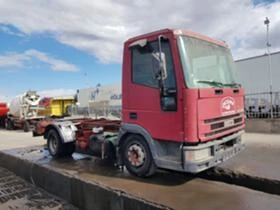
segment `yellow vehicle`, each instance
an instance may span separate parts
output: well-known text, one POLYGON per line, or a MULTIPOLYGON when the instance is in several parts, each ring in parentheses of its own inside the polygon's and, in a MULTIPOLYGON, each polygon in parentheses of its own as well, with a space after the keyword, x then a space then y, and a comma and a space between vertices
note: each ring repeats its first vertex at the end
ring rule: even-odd
POLYGON ((75 100, 74 97, 55 97, 53 98, 45 98, 43 102, 44 106, 45 106, 45 110, 40 111, 40 113, 38 114, 51 117, 60 117, 67 116, 69 115, 68 108, 69 107, 75 104, 75 100))

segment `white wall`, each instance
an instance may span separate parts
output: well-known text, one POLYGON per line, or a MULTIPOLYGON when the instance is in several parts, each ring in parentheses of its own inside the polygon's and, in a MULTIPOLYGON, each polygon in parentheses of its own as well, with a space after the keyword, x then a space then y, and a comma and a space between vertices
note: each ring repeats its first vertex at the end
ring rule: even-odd
POLYGON ((121 106, 121 96, 122 98, 121 91, 121 85, 115 84, 111 84, 113 85, 104 85, 106 86, 101 85, 100 87, 88 88, 80 89, 78 95, 78 102, 80 107, 88 107, 90 102, 91 104, 95 102, 105 101, 109 101, 110 106, 121 106))
MULTIPOLYGON (((245 93, 250 93, 269 92, 269 72, 268 68, 269 64, 268 55, 263 56, 236 61, 236 76, 238 81, 242 84, 245 89, 245 93)), ((271 55, 272 83, 273 91, 280 91, 280 52, 271 55)))

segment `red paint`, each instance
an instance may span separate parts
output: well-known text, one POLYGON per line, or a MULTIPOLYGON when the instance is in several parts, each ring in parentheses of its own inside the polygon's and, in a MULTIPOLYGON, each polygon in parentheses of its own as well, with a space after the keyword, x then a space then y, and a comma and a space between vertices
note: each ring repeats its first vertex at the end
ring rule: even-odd
POLYGON ((5 117, 7 114, 9 110, 7 106, 8 105, 4 103, 0 103, 0 117, 5 117))
POLYGON ((42 98, 39 104, 40 106, 45 107, 50 107, 52 98, 48 97, 44 97, 43 100, 42 98))
POLYGON ((76 132, 76 143, 80 149, 85 150, 89 148, 89 141, 91 136, 94 135, 93 130, 94 127, 103 127, 104 131, 111 132, 116 132, 119 130, 121 122, 118 120, 110 120, 100 119, 96 120, 90 119, 78 119, 72 122, 74 122, 75 123, 78 130, 76 132))
POLYGON ((48 120, 50 119, 44 119, 46 120, 39 121, 36 125, 34 129, 34 133, 36 133, 36 135, 44 135, 46 129, 48 125, 49 125, 55 122, 55 120, 50 120, 52 119, 48 120))
MULTIPOLYGON (((131 55, 128 47, 130 44, 138 39, 146 38, 150 41, 157 40, 159 35, 164 35, 170 39, 172 44, 176 42, 173 32, 172 34, 170 30, 163 30, 161 31, 152 33, 134 38, 126 42, 124 46, 123 67, 123 78, 122 82, 123 86, 123 103, 122 101, 123 108, 123 121, 126 123, 130 123, 139 125, 146 129, 151 134, 154 139, 166 140, 170 140, 179 142, 183 141, 183 125, 184 121, 182 116, 183 108, 182 106, 178 104, 178 112, 162 112, 160 105, 160 93, 158 88, 152 88, 132 83, 131 78, 132 78, 131 67, 131 55), (138 120, 133 120, 129 119, 129 112, 137 112, 138 120)), ((181 82, 177 82, 177 88, 179 103, 181 104, 183 99, 179 96, 182 95, 182 76, 179 72, 181 68, 177 51, 177 45, 171 44, 171 49, 173 56, 173 62, 175 66, 176 76, 176 80, 181 82)))

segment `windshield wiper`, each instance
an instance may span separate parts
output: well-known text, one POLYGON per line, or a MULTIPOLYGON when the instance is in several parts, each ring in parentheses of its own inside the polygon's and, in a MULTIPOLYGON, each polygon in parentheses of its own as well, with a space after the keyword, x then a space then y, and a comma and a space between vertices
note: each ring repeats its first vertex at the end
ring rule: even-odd
POLYGON ((226 86, 233 87, 241 87, 241 84, 237 83, 224 83, 212 80, 199 80, 195 82, 199 83, 203 83, 212 85, 222 87, 226 86))
POLYGON ((203 83, 212 85, 217 86, 221 86, 219 87, 224 86, 224 84, 220 82, 212 80, 199 80, 195 82, 199 83, 203 83))
POLYGON ((237 83, 230 83, 226 84, 222 84, 225 86, 235 87, 240 88, 241 86, 241 84, 237 83))

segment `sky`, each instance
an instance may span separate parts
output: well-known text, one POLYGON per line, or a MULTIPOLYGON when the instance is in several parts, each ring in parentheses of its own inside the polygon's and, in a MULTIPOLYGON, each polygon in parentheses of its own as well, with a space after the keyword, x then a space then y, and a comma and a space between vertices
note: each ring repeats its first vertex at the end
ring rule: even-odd
POLYGON ((122 54, 123 42, 133 36, 164 28, 180 28, 192 30, 226 42, 231 48, 234 59, 244 58, 257 55, 265 54, 265 37, 266 29, 264 23, 265 16, 270 18, 270 40, 272 52, 280 50, 280 0, 231 0, 223 1, 213 0, 209 1, 195 0, 104 0, 100 1, 80 0, 0 0, 0 101, 8 101, 13 97, 30 89, 39 91, 42 95, 52 96, 67 95, 74 93, 77 89, 94 86, 98 83, 104 84, 121 83, 122 54))

